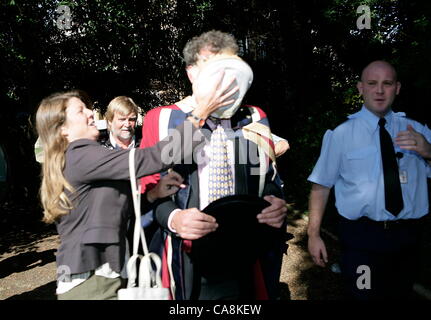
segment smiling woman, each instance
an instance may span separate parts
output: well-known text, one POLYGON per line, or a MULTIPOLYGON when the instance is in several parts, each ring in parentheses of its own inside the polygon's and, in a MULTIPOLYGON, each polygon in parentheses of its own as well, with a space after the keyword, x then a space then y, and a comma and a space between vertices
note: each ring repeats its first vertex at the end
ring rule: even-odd
POLYGON ((99 132, 95 124, 93 113, 93 111, 87 108, 85 104, 77 97, 71 97, 68 101, 66 107, 66 120, 64 124, 61 128, 61 134, 69 141, 67 142, 72 142, 78 139, 85 139, 96 140, 99 135, 99 132))
MULTIPOLYGON (((129 180, 129 149, 110 150, 96 142, 99 132, 95 124, 93 113, 82 100, 79 92, 73 91, 64 93, 56 93, 42 100, 36 113, 36 127, 40 138, 44 156, 42 171, 41 199, 44 211, 44 221, 48 223, 55 222, 61 243, 56 256, 58 280, 57 293, 59 299, 115 299, 118 291, 124 283, 120 277, 126 256, 126 233, 129 214, 130 193, 129 180)), ((200 131, 200 126, 191 116, 176 128, 181 137, 180 141, 172 141, 168 138, 149 148, 137 149, 135 154, 136 174, 138 178, 165 170, 186 158, 192 158, 194 149, 204 141, 204 136, 200 131), (173 156, 167 160, 162 158, 162 149, 170 149, 173 156)), ((205 119, 219 107, 225 105, 229 96, 220 99, 230 84, 221 85, 223 90, 216 91, 221 82, 214 85, 213 94, 205 98, 195 110, 195 115, 205 119)), ((176 187, 166 193, 163 198, 176 192, 176 187)))
MULTIPOLYGON (((93 114, 75 92, 53 94, 41 102, 36 115, 36 125, 44 151, 43 176, 41 190, 41 198, 44 210, 44 220, 49 223, 56 222, 61 241, 57 256, 57 264, 59 276, 57 291, 59 299, 115 299, 117 290, 123 285, 120 275, 125 260, 126 240, 125 234, 128 217, 129 189, 128 154, 130 150, 110 150, 100 145, 97 141, 99 132, 95 125, 93 114)), ((152 148, 137 150, 135 158, 137 165, 137 177, 167 169, 172 164, 161 161, 161 149, 171 142, 165 141, 152 148)), ((180 145, 175 154, 180 155, 183 148, 180 145)), ((178 131, 183 132, 185 124, 178 126, 178 131)), ((195 132, 197 128, 187 121, 192 128, 191 132, 195 132)), ((192 136, 184 140, 192 142, 192 136)), ((198 145, 200 141, 195 141, 194 146, 198 145)))
POLYGON ((44 209, 44 222, 51 223, 61 216, 68 213, 71 207, 71 203, 64 190, 74 191, 72 186, 68 183, 63 174, 63 169, 65 158, 65 152, 68 145, 68 141, 62 133, 66 120, 66 116, 69 100, 73 100, 81 101, 76 93, 68 92, 70 93, 55 94, 46 98, 41 102, 36 115, 36 127, 43 146, 44 159, 43 166, 43 178, 40 192, 42 204, 44 209))

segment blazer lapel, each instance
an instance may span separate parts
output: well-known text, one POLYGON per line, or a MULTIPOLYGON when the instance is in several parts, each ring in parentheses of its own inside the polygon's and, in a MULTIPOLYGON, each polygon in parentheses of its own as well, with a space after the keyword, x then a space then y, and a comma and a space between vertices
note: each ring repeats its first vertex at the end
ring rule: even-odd
POLYGON ((249 194, 247 179, 247 162, 248 164, 247 157, 247 143, 243 143, 246 142, 243 138, 236 136, 234 141, 235 159, 235 194, 249 194))
POLYGON ((195 169, 197 170, 193 170, 190 175, 190 181, 189 179, 190 186, 190 190, 189 197, 187 205, 188 208, 192 208, 194 207, 199 208, 199 202, 200 204, 199 197, 199 184, 198 169, 196 165, 195 169))

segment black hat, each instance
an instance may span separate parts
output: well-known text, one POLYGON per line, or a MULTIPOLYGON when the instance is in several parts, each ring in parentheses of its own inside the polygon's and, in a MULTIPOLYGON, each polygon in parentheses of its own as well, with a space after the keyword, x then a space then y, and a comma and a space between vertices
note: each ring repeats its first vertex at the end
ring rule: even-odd
POLYGON ((271 205, 269 202, 257 196, 247 195, 234 195, 218 199, 210 204, 201 211, 215 217, 218 224, 217 230, 197 240, 193 240, 192 253, 192 257, 194 265, 199 268, 202 275, 230 273, 235 269, 254 262, 261 252, 265 251, 276 241, 282 237, 282 230, 258 222, 256 216, 265 208, 271 205))

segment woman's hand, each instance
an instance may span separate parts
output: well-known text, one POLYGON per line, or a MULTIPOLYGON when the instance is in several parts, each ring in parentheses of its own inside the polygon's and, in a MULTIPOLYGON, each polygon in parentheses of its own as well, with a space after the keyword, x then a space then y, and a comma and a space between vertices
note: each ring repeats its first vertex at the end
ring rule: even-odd
POLYGON ((183 180, 182 176, 175 171, 169 170, 167 175, 162 176, 160 180, 155 187, 146 193, 147 199, 151 203, 160 198, 164 198, 176 193, 180 188, 185 188, 187 185, 182 184, 183 180))
POLYGON ((208 81, 203 82, 199 77, 193 82, 193 95, 196 101, 197 106, 193 112, 193 114, 199 118, 205 119, 212 113, 220 107, 222 107, 234 103, 235 99, 230 99, 239 89, 239 85, 234 85, 236 78, 232 76, 225 80, 225 74, 224 70, 220 70, 215 76, 213 84, 209 84, 208 81))

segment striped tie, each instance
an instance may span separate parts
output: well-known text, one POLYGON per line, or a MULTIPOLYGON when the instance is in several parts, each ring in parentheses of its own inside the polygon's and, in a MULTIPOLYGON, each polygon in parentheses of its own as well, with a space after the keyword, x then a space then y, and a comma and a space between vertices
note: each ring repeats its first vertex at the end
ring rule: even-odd
POLYGON ((233 178, 230 165, 228 161, 227 144, 227 137, 223 127, 218 123, 216 129, 212 132, 210 144, 211 156, 209 164, 209 180, 208 184, 209 190, 208 199, 210 203, 220 198, 235 194, 234 193, 233 186, 233 178))

